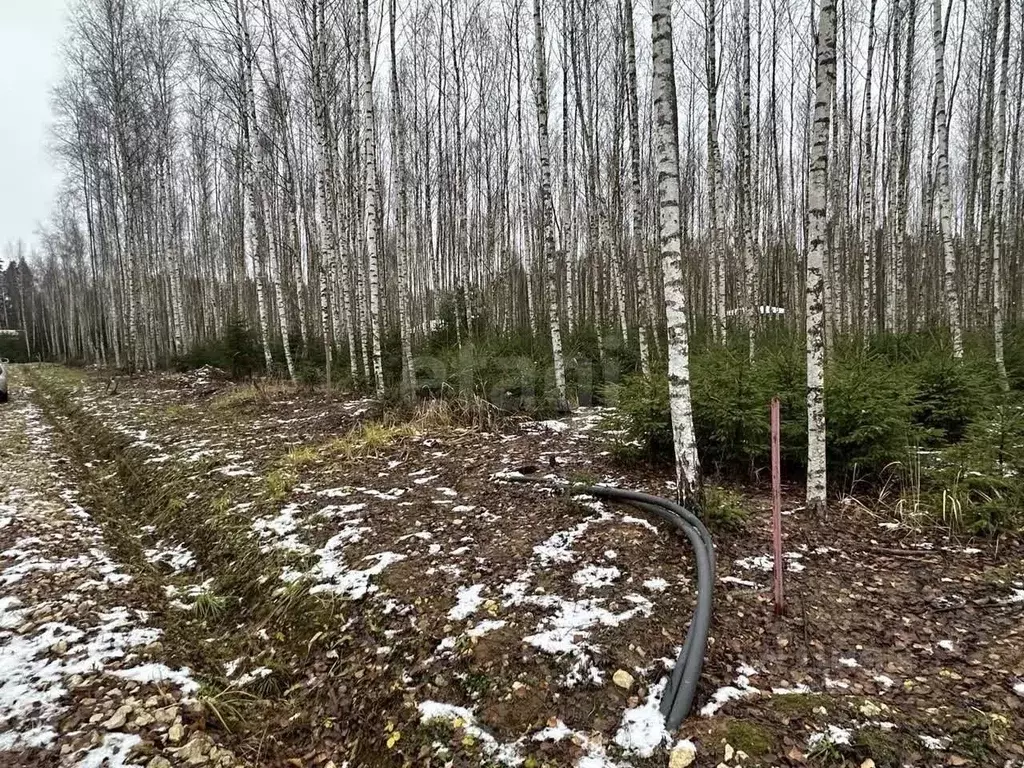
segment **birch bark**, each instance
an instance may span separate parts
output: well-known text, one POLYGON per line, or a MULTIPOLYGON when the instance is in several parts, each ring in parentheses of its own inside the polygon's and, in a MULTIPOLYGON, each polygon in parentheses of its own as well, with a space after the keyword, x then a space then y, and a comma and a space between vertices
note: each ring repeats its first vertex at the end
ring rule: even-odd
POLYGON ((556 274, 553 211, 548 122, 548 100, 544 27, 541 11, 541 0, 534 0, 533 10, 535 37, 535 80, 540 172, 540 201, 544 232, 543 243, 547 273, 546 287, 550 333, 552 348, 556 405, 559 410, 569 410, 561 335, 556 274))
POLYGON ((370 48, 368 10, 368 0, 363 0, 361 4, 362 22, 362 96, 365 184, 365 227, 368 262, 367 275, 369 286, 369 302, 368 313, 375 392, 378 397, 384 396, 381 332, 381 317, 379 275, 377 192, 376 140, 373 109, 372 72, 370 65, 370 48))
POLYGON ((675 82, 671 0, 654 0, 652 19, 652 43, 654 106, 654 126, 659 206, 659 238, 664 277, 665 305, 667 317, 669 392, 676 465, 677 492, 681 501, 701 502, 700 466, 694 429, 690 388, 687 313, 682 268, 679 176, 678 119, 675 82))
POLYGON ((836 76, 836 0, 823 0, 820 11, 816 42, 816 88, 809 151, 809 165, 807 187, 806 299, 808 454, 807 485, 807 506, 819 516, 823 516, 826 509, 826 434, 824 388, 825 325, 823 274, 827 244, 827 192, 830 126, 830 111, 836 76))
POLYGON ((937 147, 937 178, 940 230, 943 247, 943 284, 946 308, 952 338, 954 359, 959 360, 963 357, 960 298, 957 282, 956 260, 953 242, 949 158, 948 154, 949 138, 949 127, 945 86, 945 69, 944 62, 945 48, 942 18, 942 0, 933 0, 933 20, 934 75, 938 140, 937 147))

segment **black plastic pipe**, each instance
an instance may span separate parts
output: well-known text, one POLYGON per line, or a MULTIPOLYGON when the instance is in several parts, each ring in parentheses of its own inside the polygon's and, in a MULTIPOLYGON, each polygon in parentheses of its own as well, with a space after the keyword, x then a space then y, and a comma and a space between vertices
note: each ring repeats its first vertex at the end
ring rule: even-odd
POLYGON ((588 495, 624 503, 656 516, 672 525, 686 536, 695 553, 697 566, 697 605, 683 645, 662 699, 661 710, 669 730, 675 730, 687 716, 692 706, 703 664, 711 622, 715 565, 714 547, 709 533, 703 523, 691 512, 677 503, 649 494, 606 486, 589 486, 565 483, 545 478, 537 478, 516 474, 499 475, 500 479, 532 483, 560 490, 571 495, 588 495))

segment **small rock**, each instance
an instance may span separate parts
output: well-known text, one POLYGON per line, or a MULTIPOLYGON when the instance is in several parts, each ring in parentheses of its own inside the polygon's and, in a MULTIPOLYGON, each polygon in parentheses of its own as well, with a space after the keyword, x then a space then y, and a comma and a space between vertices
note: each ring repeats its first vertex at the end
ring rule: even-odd
POLYGON ((143 647, 142 652, 151 656, 160 655, 163 651, 163 644, 159 641, 155 641, 143 647))
POLYGON ((148 726, 154 722, 153 716, 148 711, 140 711, 136 717, 134 723, 140 728, 148 726))
POLYGON ((155 696, 151 696, 145 700, 144 705, 147 709, 154 709, 160 706, 160 701, 159 697, 155 696))
POLYGON ((688 739, 680 742, 674 746, 670 754, 668 768, 686 768, 695 762, 696 754, 696 750, 695 745, 688 739))
POLYGON ((612 680, 615 685, 625 690, 629 690, 634 685, 634 677, 627 671, 620 669, 612 675, 612 680))
POLYGON ((181 723, 176 722, 168 729, 167 738, 170 743, 175 744, 179 743, 182 739, 184 735, 184 729, 181 723))
POLYGON ((127 720, 127 713, 120 707, 108 720, 103 723, 103 727, 108 730, 116 730, 122 728, 125 724, 127 720))
POLYGON ((865 700, 859 708, 859 712, 863 715, 869 717, 874 717, 881 714, 882 710, 879 705, 869 700, 865 700))
POLYGON ((724 750, 724 761, 727 762, 731 761, 734 755, 734 748, 730 744, 726 743, 724 750))
POLYGON ((208 763, 207 751, 209 751, 210 745, 207 739, 201 735, 197 735, 184 746, 174 751, 175 756, 189 765, 202 765, 208 763))
POLYGON ((155 720, 160 723, 169 724, 175 721, 178 717, 179 712, 177 706, 168 706, 154 711, 153 714, 155 720))
POLYGON ((871 758, 867 758, 860 764, 860 768, 875 768, 876 766, 875 762, 871 758))
POLYGON ((169 760, 161 756, 154 756, 149 762, 146 768, 172 768, 172 765, 169 760))

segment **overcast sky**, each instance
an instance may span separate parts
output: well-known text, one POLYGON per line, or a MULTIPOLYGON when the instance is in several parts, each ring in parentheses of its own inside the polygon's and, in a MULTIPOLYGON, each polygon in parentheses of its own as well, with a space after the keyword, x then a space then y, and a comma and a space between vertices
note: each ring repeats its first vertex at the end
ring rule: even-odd
POLYGON ((37 224, 48 219, 59 179, 47 153, 50 121, 49 94, 60 72, 57 55, 66 11, 66 0, 0 0, 0 260, 3 260, 2 244, 20 238, 34 244, 37 224))

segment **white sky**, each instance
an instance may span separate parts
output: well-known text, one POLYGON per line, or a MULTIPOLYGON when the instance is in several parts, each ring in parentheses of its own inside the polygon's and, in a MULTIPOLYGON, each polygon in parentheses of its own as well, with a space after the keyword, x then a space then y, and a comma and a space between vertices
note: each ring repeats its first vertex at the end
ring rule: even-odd
POLYGON ((38 224, 46 220, 51 212, 59 177, 49 157, 47 148, 51 118, 49 105, 50 91, 60 73, 57 53, 63 32, 66 0, 0 0, 0 244, 21 238, 31 245, 36 241, 35 231, 38 224))

